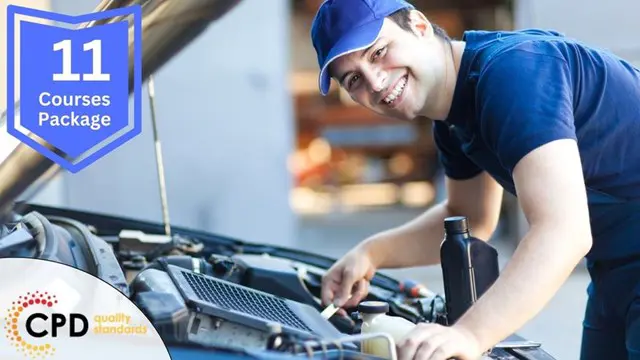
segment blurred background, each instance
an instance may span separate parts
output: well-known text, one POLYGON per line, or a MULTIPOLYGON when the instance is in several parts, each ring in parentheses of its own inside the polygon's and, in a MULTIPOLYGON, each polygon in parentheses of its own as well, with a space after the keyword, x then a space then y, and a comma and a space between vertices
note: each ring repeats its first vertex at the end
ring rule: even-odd
MULTIPOLYGON (((158 128, 164 153, 169 209, 172 224, 206 230, 249 241, 284 245, 337 257, 368 236, 410 220, 443 197, 442 177, 428 123, 405 123, 378 116, 353 104, 335 84, 327 97, 320 96, 317 87, 317 62, 309 37, 310 22, 321 0, 243 0, 240 5, 211 27, 155 75, 158 128)), ((633 0, 612 0, 605 2, 570 0, 416 0, 412 3, 456 39, 467 29, 505 30, 538 27, 557 30, 597 46, 607 48, 636 64, 640 63, 639 23, 628 14, 640 13, 640 2, 633 0)), ((113 214, 145 220, 162 221, 146 86, 143 98, 143 133, 78 174, 61 173, 32 200, 37 203, 113 214)), ((588 276, 581 265, 543 312, 520 330, 521 335, 540 342, 558 359, 577 359, 588 276)), ((492 243, 499 249, 504 266, 527 227, 515 199, 506 193, 501 221, 492 243)), ((75 15, 93 11, 99 0, 25 0, 4 2, 0 22, 6 27, 6 4, 17 4, 75 15)), ((434 291, 442 291, 441 271, 439 267, 390 270, 384 272, 421 281, 434 291)), ((18 142, 4 135, 0 144, 0 159, 4 158, 18 142)), ((6 38, 0 38, 0 68, 5 68, 6 38)), ((0 75, 2 90, 7 85, 4 70, 0 75)), ((6 108, 6 96, 1 96, 0 107, 6 108)))

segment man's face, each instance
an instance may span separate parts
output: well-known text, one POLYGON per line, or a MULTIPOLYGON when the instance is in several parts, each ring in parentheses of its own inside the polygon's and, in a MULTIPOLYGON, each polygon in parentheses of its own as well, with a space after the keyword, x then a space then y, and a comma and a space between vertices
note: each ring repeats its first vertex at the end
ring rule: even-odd
POLYGON ((412 31, 407 31, 390 19, 386 19, 376 42, 370 47, 338 58, 331 64, 330 73, 350 95, 358 103, 380 114, 403 120, 411 120, 418 116, 432 96, 438 84, 442 82, 441 78, 444 71, 442 46, 437 42, 429 24, 421 13, 412 12, 412 31))

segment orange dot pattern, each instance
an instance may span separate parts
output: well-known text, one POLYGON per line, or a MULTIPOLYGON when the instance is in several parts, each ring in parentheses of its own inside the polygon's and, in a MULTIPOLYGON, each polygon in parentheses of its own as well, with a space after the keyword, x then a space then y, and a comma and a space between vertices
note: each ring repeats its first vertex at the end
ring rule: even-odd
MULTIPOLYGON (((56 350, 50 343, 38 344, 34 344, 27 341, 21 332, 18 325, 19 317, 27 308, 40 307, 49 308, 58 303, 56 295, 45 292, 36 291, 35 293, 28 292, 23 296, 19 296, 17 300, 12 302, 12 306, 7 309, 4 319, 5 323, 4 328, 6 337, 19 353, 21 352, 26 357, 33 359, 41 358, 42 359, 54 355, 56 350)), ((24 334, 28 338, 30 334, 24 334)))

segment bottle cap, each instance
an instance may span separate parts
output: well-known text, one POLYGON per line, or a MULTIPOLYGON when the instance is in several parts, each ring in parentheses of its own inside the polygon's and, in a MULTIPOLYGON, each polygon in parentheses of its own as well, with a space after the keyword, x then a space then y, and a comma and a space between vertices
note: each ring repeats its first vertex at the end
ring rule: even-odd
POLYGON ((387 302, 379 301, 364 301, 358 304, 358 310, 360 313, 377 314, 383 314, 389 312, 389 305, 387 302))
POLYGON ((455 216, 453 217, 449 217, 445 218, 444 222, 445 232, 448 234, 459 234, 468 233, 469 229, 467 217, 463 216, 455 216))

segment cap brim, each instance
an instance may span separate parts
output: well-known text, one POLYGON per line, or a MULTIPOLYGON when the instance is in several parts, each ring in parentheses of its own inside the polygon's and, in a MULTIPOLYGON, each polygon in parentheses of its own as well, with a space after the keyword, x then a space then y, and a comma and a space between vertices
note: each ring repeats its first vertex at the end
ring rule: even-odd
POLYGON ((383 18, 365 24, 353 30, 342 37, 330 51, 327 57, 327 60, 320 71, 319 78, 319 85, 321 94, 326 95, 330 89, 331 79, 328 69, 330 64, 336 59, 347 54, 364 49, 370 46, 376 41, 379 36, 380 31, 384 22, 383 18))

